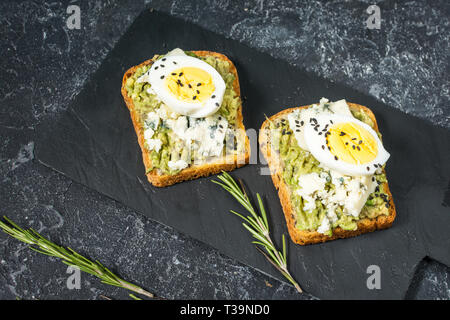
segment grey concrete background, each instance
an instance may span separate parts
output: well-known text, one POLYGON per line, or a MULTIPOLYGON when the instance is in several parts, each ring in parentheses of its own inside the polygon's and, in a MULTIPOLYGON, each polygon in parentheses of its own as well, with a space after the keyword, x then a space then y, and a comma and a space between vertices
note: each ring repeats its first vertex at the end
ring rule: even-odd
MULTIPOLYGON (((450 5, 448 1, 266 1, 181 1, 96 0, 92 1, 1 1, 0 6, 0 102, 0 186, 1 212, 22 225, 32 227, 54 241, 74 248, 80 252, 101 261, 123 277, 161 296, 171 299, 305 299, 315 298, 306 294, 300 295, 291 287, 224 256, 208 246, 185 236, 172 229, 149 220, 118 203, 91 190, 41 165, 34 159, 33 150, 37 124, 50 117, 56 121, 127 28, 144 8, 150 7, 166 12, 247 44, 333 81, 344 83, 377 98, 391 106, 425 119, 437 125, 450 128, 449 77, 450 5), (366 9, 371 3, 381 7, 381 30, 369 30, 365 28, 366 9), (70 30, 66 27, 67 7, 70 3, 81 7, 81 30, 70 30)), ((67 290, 66 285, 66 266, 56 260, 33 252, 23 244, 0 233, 0 299, 99 299, 104 295, 115 299, 129 298, 124 290, 104 285, 89 275, 83 275, 81 290, 67 290)), ((450 267, 426 259, 421 263, 406 298, 431 299, 450 299, 450 267)))

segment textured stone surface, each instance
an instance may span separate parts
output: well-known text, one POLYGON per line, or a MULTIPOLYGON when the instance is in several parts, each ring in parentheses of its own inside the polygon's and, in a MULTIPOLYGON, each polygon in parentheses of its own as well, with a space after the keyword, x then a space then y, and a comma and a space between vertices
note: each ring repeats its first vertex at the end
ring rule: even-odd
MULTIPOLYGON (((0 2, 0 14, 2 58, 0 62, 0 194, 2 212, 23 226, 30 226, 57 242, 68 245, 89 256, 98 259, 117 273, 159 295, 169 298, 299 299, 312 298, 307 295, 298 295, 293 288, 228 258, 207 246, 157 223, 150 221, 118 203, 84 187, 37 163, 33 155, 35 128, 42 119, 50 117, 56 121, 133 20, 144 8, 149 6, 172 14, 265 51, 333 81, 341 82, 372 95, 394 107, 428 120, 438 125, 450 128, 449 73, 449 5, 447 1, 412 1, 408 2, 382 1, 309 1, 247 1, 237 5, 235 1, 171 1, 77 1, 81 9, 81 30, 69 30, 66 26, 66 8, 72 2, 4 1, 0 2), (373 3, 380 5, 382 21, 380 30, 365 29, 366 7, 373 3)), ((99 299, 101 295, 117 298, 127 298, 127 292, 104 285, 91 276, 83 275, 81 290, 67 290, 66 285, 66 267, 55 259, 40 255, 2 233, 0 237, 0 299, 99 299)), ((450 269, 437 262, 426 260, 421 264, 406 298, 450 299, 450 269)))

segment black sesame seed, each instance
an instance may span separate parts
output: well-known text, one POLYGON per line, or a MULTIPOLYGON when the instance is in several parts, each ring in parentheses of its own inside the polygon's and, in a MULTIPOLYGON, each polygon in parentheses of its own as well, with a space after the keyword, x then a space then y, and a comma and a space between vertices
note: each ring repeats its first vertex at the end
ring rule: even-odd
POLYGON ((348 145, 348 142, 345 142, 345 145, 348 145))
POLYGON ((163 74, 160 78, 160 79, 164 79, 164 75, 163 74))
POLYGON ((301 121, 300 124, 301 125, 303 126, 304 125, 304 121, 301 121))
POLYGON ((335 158, 333 159, 338 160, 338 157, 336 156, 333 157, 335 158))
POLYGON ((323 151, 325 148, 325 146, 323 144, 322 147, 323 151))
POLYGON ((282 135, 285 135, 286 134, 286 130, 284 128, 282 131, 282 135))
POLYGON ((191 84, 188 84, 188 87, 191 88, 192 88, 191 84))
POLYGON ((173 64, 177 65, 176 64, 178 63, 174 61, 173 60, 173 64))
POLYGON ((160 64, 160 65, 163 69, 165 66, 166 65, 160 64))
POLYGON ((220 128, 224 128, 223 127, 220 123, 219 126, 220 128))
POLYGON ((376 181, 375 180, 374 176, 373 178, 372 176, 372 182, 376 181))
POLYGON ((200 91, 198 90, 196 90, 197 94, 200 94, 200 91))
POLYGON ((360 151, 360 147, 358 146, 356 147, 358 151, 360 151))
POLYGON ((362 140, 359 140, 359 144, 362 144, 362 140))
POLYGON ((155 69, 156 71, 158 68, 158 66, 156 66, 155 69))
POLYGON ((328 146, 328 150, 331 151, 331 147, 328 146))
POLYGON ((198 96, 193 96, 193 100, 195 100, 197 97, 198 96))
POLYGON ((356 140, 356 138, 352 138, 352 140, 356 140))
POLYGON ((176 73, 171 73, 171 75, 176 75, 176 73))
POLYGON ((355 145, 352 145, 352 149, 355 149, 355 145))
POLYGON ((344 136, 346 133, 342 131, 340 132, 340 136, 344 136))
POLYGON ((201 86, 201 83, 197 83, 197 86, 201 86))
POLYGON ((215 105, 218 106, 219 106, 219 103, 216 102, 215 105))
POLYGON ((162 58, 162 61, 166 61, 166 58, 162 58))
POLYGON ((296 129, 296 132, 300 132, 300 129, 296 129))
POLYGON ((370 171, 370 167, 368 166, 366 167, 367 171, 370 171))
POLYGON ((319 132, 318 135, 322 135, 322 132, 319 132))
POLYGON ((179 74, 180 78, 183 74, 183 72, 180 72, 179 74))
POLYGON ((295 120, 295 123, 298 124, 299 124, 299 120, 295 120))
POLYGON ((330 123, 333 124, 333 122, 334 121, 330 120, 330 123))
POLYGON ((214 98, 217 96, 213 95, 210 97, 214 99, 214 98))

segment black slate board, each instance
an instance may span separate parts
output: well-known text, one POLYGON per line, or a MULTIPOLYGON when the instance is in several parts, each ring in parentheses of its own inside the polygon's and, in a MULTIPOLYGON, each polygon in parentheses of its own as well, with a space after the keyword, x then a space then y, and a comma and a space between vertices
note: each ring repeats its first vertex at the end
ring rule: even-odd
MULTIPOLYGON (((225 254, 278 278, 283 279, 251 244, 251 236, 242 228, 240 219, 229 213, 229 208, 244 212, 229 195, 210 182, 211 177, 196 180, 161 189, 152 187, 146 180, 141 154, 128 112, 120 93, 121 80, 125 70, 159 53, 178 47, 193 50, 209 50, 224 53, 235 63, 240 77, 241 91, 244 98, 244 120, 246 127, 258 130, 264 119, 264 114, 271 115, 288 107, 314 103, 324 96, 332 100, 343 99, 371 107, 376 115, 386 148, 392 154, 387 166, 387 174, 397 209, 397 219, 391 229, 327 243, 302 247, 289 242, 289 269, 306 291, 320 298, 403 298, 417 265, 426 255, 450 266, 450 210, 448 206, 450 171, 450 134, 447 130, 435 127, 417 118, 404 114, 352 89, 327 81, 239 43, 162 13, 146 11, 139 16, 105 60, 58 122, 49 121, 40 125, 35 150, 37 158, 44 164, 90 187, 127 205, 150 218, 175 228, 216 248, 225 254), (368 275, 366 271, 369 265, 378 265, 381 270, 381 290, 369 290, 366 285, 368 275)), ((261 165, 249 165, 233 172, 233 176, 243 178, 252 194, 259 191, 264 197, 274 238, 279 245, 282 233, 288 235, 279 200, 269 176, 260 175, 261 165)))

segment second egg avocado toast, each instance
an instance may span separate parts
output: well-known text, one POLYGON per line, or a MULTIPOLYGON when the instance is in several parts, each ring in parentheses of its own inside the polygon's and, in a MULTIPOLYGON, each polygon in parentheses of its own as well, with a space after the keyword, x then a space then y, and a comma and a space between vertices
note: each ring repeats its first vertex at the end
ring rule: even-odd
POLYGON ((162 187, 171 185, 179 182, 217 173, 223 170, 232 170, 247 163, 250 155, 250 147, 243 123, 239 81, 235 66, 226 56, 219 53, 207 51, 184 51, 176 49, 164 55, 156 55, 151 59, 129 69, 124 75, 121 91, 130 113, 142 152, 147 178, 155 186, 162 187))
POLYGON ((278 191, 290 235, 294 242, 300 244, 312 244, 341 238, 345 238, 376 230, 390 227, 395 219, 396 212, 384 169, 385 163, 389 157, 381 142, 381 138, 375 117, 371 110, 363 106, 341 100, 333 103, 321 98, 320 104, 287 109, 267 119, 263 124, 259 136, 260 148, 270 167, 273 182, 278 191))

